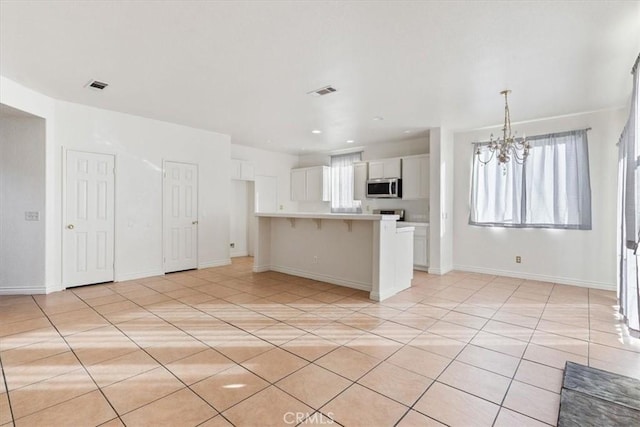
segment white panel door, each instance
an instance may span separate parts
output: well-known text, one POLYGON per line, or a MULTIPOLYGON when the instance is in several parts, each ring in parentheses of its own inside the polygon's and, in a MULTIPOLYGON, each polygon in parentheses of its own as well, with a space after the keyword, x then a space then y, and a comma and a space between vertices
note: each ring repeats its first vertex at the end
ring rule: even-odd
POLYGON ((163 199, 164 211, 163 217, 164 227, 164 272, 172 272, 197 268, 198 220, 198 172, 197 165, 191 164, 165 161, 164 166, 164 195, 163 199))
POLYGON ((63 286, 67 287, 113 281, 114 275, 114 172, 115 159, 113 155, 91 153, 68 150, 66 154, 65 213, 63 236, 63 286))
POLYGON ((270 213, 276 212, 278 209, 277 185, 278 187, 277 177, 271 176, 255 176, 255 196, 254 200, 255 212, 270 213))

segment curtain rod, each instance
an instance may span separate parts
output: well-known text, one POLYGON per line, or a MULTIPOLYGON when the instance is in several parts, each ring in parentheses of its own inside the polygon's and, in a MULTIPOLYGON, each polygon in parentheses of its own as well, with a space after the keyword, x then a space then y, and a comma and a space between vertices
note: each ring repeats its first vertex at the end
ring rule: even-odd
MULTIPOLYGON (((587 132, 593 129, 590 127, 586 127, 588 128, 577 129, 566 131, 552 133, 535 135, 527 137, 527 139, 538 139, 536 138, 552 135, 562 135, 567 134, 572 132, 587 131, 587 132)), ((475 142, 470 142, 473 144, 487 144, 490 142, 488 141, 479 141, 475 142)), ((522 139, 521 137, 517 138, 515 139, 522 139)))
POLYGON ((640 63, 640 53, 639 53, 632 68, 631 73, 631 74, 635 74, 636 70, 637 71, 639 63, 640 63))

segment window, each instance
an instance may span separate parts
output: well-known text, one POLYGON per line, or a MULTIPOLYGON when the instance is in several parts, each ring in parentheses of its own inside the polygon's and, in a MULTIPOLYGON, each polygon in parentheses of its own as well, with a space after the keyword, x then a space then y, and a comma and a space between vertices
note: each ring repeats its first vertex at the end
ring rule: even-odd
MULTIPOLYGON (((526 162, 522 165, 516 163, 513 159, 505 164, 501 164, 495 159, 485 165, 480 162, 478 156, 474 155, 472 175, 470 224, 481 226, 553 228, 591 230, 591 198, 587 136, 587 130, 579 130, 528 138, 531 148, 526 162)), ((479 143, 474 145, 474 153, 479 143)))
POLYGON ((331 159, 331 211, 345 213, 362 211, 361 210, 359 201, 354 201, 354 170, 353 163, 361 160, 361 152, 332 156, 331 159))

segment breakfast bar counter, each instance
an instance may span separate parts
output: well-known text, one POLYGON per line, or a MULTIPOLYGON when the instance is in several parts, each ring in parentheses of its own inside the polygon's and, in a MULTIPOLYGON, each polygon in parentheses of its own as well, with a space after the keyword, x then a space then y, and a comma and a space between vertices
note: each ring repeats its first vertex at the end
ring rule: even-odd
POLYGON ((410 286, 413 273, 413 227, 396 228, 396 222, 399 217, 395 215, 312 213, 276 213, 256 213, 258 217, 253 271, 260 272, 271 270, 367 291, 373 300, 381 301, 410 286))

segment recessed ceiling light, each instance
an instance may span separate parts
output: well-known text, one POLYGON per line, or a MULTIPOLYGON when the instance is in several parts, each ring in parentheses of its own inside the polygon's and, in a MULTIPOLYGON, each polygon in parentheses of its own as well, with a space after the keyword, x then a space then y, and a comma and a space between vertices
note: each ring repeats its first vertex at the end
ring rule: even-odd
POLYGON ((353 140, 349 139, 351 140, 346 140, 346 143, 350 144, 355 142, 353 141, 355 140, 353 140))
POLYGON ((373 120, 376 121, 382 121, 383 119, 383 117, 379 116, 373 117, 373 120))
POLYGON ((321 130, 315 129, 311 131, 311 133, 316 134, 321 134, 322 132, 321 130))
POLYGON ((404 130, 403 133, 408 134, 409 134, 413 131, 409 130, 404 130))

